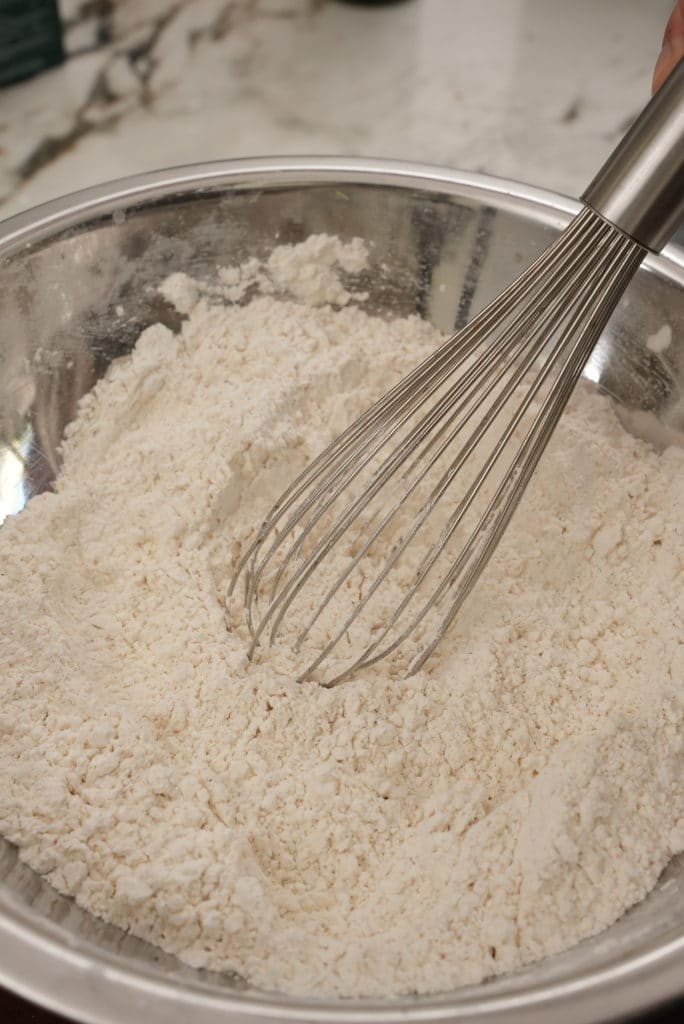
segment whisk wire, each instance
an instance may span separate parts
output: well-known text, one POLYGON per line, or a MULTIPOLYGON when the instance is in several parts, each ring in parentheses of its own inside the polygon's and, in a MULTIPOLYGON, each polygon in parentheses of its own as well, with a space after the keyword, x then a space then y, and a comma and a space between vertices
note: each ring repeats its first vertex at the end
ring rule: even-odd
MULTIPOLYGON (((322 451, 282 494, 263 523, 255 539, 242 557, 233 575, 229 590, 230 596, 240 575, 270 532, 274 531, 278 522, 314 480, 341 459, 362 434, 368 442, 374 435, 366 436, 368 429, 378 423, 389 432, 408 402, 414 404, 426 394, 421 390, 425 381, 438 384, 456 368, 453 361, 472 345, 478 344, 485 335, 490 325, 507 303, 518 302, 535 283, 535 274, 539 268, 553 269, 571 247, 582 226, 580 214, 559 238, 550 251, 543 253, 503 292, 485 307, 481 313, 459 333, 451 336, 432 354, 427 357, 345 430, 330 446, 322 451), (400 402, 406 396, 406 402, 400 402)), ((289 522, 278 536, 288 536, 291 526, 289 522)), ((325 477, 318 490, 324 489, 329 479, 325 477)), ((274 553, 270 550, 264 561, 274 553)))
MULTIPOLYGON (((449 613, 450 621, 463 603, 516 507, 515 495, 521 494, 528 480, 519 472, 521 463, 525 458, 531 442, 537 433, 545 407, 543 406, 512 462, 506 475, 452 568, 433 595, 393 644, 374 657, 369 657, 397 623, 462 519, 515 430, 520 423, 566 347, 569 338, 586 312, 595 291, 595 286, 589 284, 585 290, 587 299, 567 325, 514 414, 485 464, 421 565, 417 578, 408 590, 396 611, 379 635, 341 676, 327 685, 333 685, 361 667, 366 667, 385 657, 403 642, 459 576, 477 549, 477 544, 484 545, 481 555, 473 562, 449 613), (498 508, 505 500, 507 507, 499 518, 494 518, 498 508), (510 503, 506 500, 509 488, 512 492, 510 503), (487 528, 494 517, 493 530, 487 528)), ((516 387, 538 355, 534 348, 510 385, 516 387)), ((463 465, 458 458, 443 479, 439 498, 463 465)), ((436 640, 418 663, 415 658, 408 671, 417 670, 437 644, 436 640)), ((302 678, 306 678, 322 659, 314 661, 302 678)), ((596 338, 588 335, 588 350, 592 348, 596 338)), ((557 411, 559 416, 567 400, 565 396, 557 411)), ((586 342, 580 351, 586 360, 586 342)), ((576 379, 567 388, 568 397, 576 379)), ((584 364, 580 358, 579 372, 584 364)), ((530 476, 534 468, 533 464, 529 469, 530 476)))
MULTIPOLYGON (((411 674, 419 670, 431 655, 460 610, 489 560, 517 507, 563 411, 613 308, 643 257, 642 252, 636 256, 627 252, 616 270, 614 280, 608 288, 612 298, 597 309, 590 324, 583 331, 558 374, 549 395, 519 449, 503 481, 483 516, 478 530, 473 533, 460 558, 454 565, 435 596, 436 601, 453 585, 473 551, 478 540, 482 539, 482 549, 472 562, 441 625, 429 644, 410 663, 407 672, 411 674), (486 529, 493 518, 492 529, 486 529)), ((563 349, 581 319, 581 311, 565 331, 563 349)), ((587 310, 594 296, 591 296, 586 305, 587 310)))
MULTIPOLYGON (((285 555, 271 590, 270 607, 254 637, 253 649, 268 621, 275 615, 271 633, 271 642, 275 637, 289 606, 306 583, 322 559, 327 555, 351 524, 372 501, 379 489, 383 488, 408 456, 432 430, 433 425, 442 419, 444 412, 453 402, 453 394, 448 392, 410 434, 410 448, 400 445, 378 468, 362 492, 339 516, 334 533, 326 533, 304 563, 298 567, 295 581, 278 592, 280 581, 302 544, 350 482, 350 478, 324 479, 314 493, 295 509, 281 537, 277 539, 254 573, 255 581, 261 575, 268 560, 287 535, 295 522, 302 522, 311 508, 319 503, 314 515, 306 521, 302 531, 285 555)), ((359 457, 353 451, 344 465, 351 463, 354 468, 354 476, 358 475, 384 445, 387 434, 398 432, 412 416, 418 400, 425 400, 425 396, 413 396, 409 407, 398 424, 394 424, 365 454, 359 457)), ((518 333, 534 321, 538 308, 549 304, 549 291, 537 294, 537 304, 529 309, 523 307, 508 326, 499 343, 499 347, 510 339, 517 341, 518 333)), ((482 367, 494 359, 497 350, 491 345, 459 383, 458 395, 462 395, 471 380, 476 387, 483 376, 482 367)), ((446 367, 426 396, 431 397, 447 377, 459 370, 466 357, 462 357, 446 367)), ((547 272, 550 267, 549 289, 563 276, 556 272, 556 261, 549 258, 547 272)), ((598 228, 603 234, 611 229, 601 221, 598 228)), ((559 249, 564 252, 566 239, 559 240, 559 249)))
MULTIPOLYGON (((377 469, 370 482, 355 499, 339 516, 333 529, 326 532, 303 564, 297 568, 296 572, 277 597, 272 591, 269 613, 276 613, 271 632, 272 642, 289 607, 315 570, 353 523, 432 429, 433 425, 442 421, 446 410, 463 394, 472 380, 475 384, 484 379, 480 364, 476 363, 459 382, 458 388, 448 391, 435 406, 377 469)), ((507 326, 498 343, 500 349, 503 343, 505 356, 507 343, 511 338, 514 344, 519 339, 522 347, 528 341, 523 329, 534 321, 539 308, 547 307, 535 336, 543 329, 571 290, 566 276, 560 276, 560 282, 553 275, 547 287, 530 310, 520 311, 507 326), (560 283, 560 292, 555 286, 560 283)), ((440 490, 439 497, 472 452, 505 402, 507 396, 503 396, 482 421, 466 447, 449 479, 440 490)), ((494 359, 497 352, 493 343, 480 357, 483 364, 494 359)), ((289 563, 295 551, 295 544, 284 557, 281 574, 289 563)), ((318 521, 322 512, 304 527, 305 532, 310 532, 318 521)), ((601 223, 599 229, 601 236, 609 231, 608 227, 601 223)), ((343 582, 351 570, 349 566, 339 579, 343 582)), ((400 551, 395 550, 391 556, 394 562, 400 551)), ((471 417, 465 416, 459 430, 471 417)), ((432 509, 429 501, 426 505, 426 514, 432 509)), ((450 442, 455 439, 458 429, 450 436, 450 442)), ((329 597, 320 608, 327 606, 329 597)), ((364 604, 358 604, 357 613, 364 604)), ((425 471, 433 466, 431 461, 425 471)), ((425 449, 433 442, 431 438, 425 449)), ((592 254, 590 260, 597 258, 592 254)))
MULTIPOLYGON (((299 647, 313 625, 339 588, 402 506, 405 500, 424 479, 472 418, 475 410, 467 408, 467 395, 414 459, 403 475, 407 478, 417 465, 423 466, 417 477, 410 482, 348 566, 340 573, 316 611, 298 637, 295 648, 299 647), (465 408, 465 414, 452 430, 447 431, 465 408), (441 437, 442 442, 428 459, 430 450, 441 437)), ((507 401, 507 395, 500 393, 497 399, 433 490, 405 537, 392 550, 385 564, 367 593, 357 604, 340 629, 309 669, 314 670, 350 626, 372 597, 433 510, 507 401)), ((482 406, 511 369, 505 358, 510 354, 514 362, 529 343, 528 335, 516 333, 518 322, 513 321, 499 340, 499 345, 507 338, 502 353, 492 347, 485 351, 482 363, 470 368, 476 379, 486 380, 485 388, 478 396, 482 406), (485 377, 484 372, 493 368, 498 370, 493 377, 485 377), (486 365, 488 360, 492 367, 486 365)), ((539 344, 532 347, 523 361, 519 364, 509 386, 514 387, 522 380, 539 354, 539 344)), ((570 285, 566 285, 553 295, 553 302, 549 303, 539 326, 541 332, 566 298, 570 285)), ((455 397, 450 391, 441 400, 448 405, 455 397)), ((458 391, 459 399, 464 389, 464 382, 460 381, 458 391)), ((410 592, 422 582, 422 573, 410 592)), ((400 460, 405 460, 406 453, 399 450, 400 460)), ((471 499, 475 496, 471 488, 468 495, 471 499)), ((487 466, 481 477, 486 476, 487 466)))
POLYGON ((381 624, 371 617, 370 632, 359 653, 321 685, 332 686, 394 652, 413 635, 419 648, 410 657, 408 672, 417 671, 430 656, 481 575, 514 512, 605 323, 644 255, 645 250, 588 208, 582 211, 549 249, 460 332, 450 338, 393 387, 315 459, 281 495, 238 564, 229 592, 243 572, 251 658, 267 628, 270 642, 275 642, 286 616, 331 552, 359 530, 358 542, 342 551, 345 562, 307 613, 294 645, 298 653, 338 596, 349 601, 352 578, 360 575, 358 595, 348 610, 334 616, 335 623, 298 679, 310 679, 352 629, 362 628, 361 617, 385 592, 381 589, 466 470, 469 476, 463 492, 420 558, 396 607, 381 613, 381 624), (362 569, 382 538, 399 530, 369 581, 362 569), (439 562, 461 532, 466 539, 442 571, 439 562), (426 630, 430 614, 441 616, 436 629, 426 630), (504 412, 506 423, 490 438, 504 412), (446 614, 440 608, 447 594, 451 594, 446 614), (264 609, 259 611, 263 590, 268 591, 264 609))

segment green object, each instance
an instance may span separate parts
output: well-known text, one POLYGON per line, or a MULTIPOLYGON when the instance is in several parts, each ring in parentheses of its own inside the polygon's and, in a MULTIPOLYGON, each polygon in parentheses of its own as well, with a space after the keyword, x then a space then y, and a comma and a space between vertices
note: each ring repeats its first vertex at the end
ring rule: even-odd
POLYGON ((62 44, 61 27, 55 0, 0 0, 0 87, 31 76, 61 62, 64 56, 62 44))

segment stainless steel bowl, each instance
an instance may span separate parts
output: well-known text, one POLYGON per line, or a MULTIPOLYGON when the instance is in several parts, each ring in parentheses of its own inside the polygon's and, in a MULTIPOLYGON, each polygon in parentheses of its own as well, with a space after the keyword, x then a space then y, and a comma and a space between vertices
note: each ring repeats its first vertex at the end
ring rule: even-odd
MULTIPOLYGON (((275 242, 299 240, 316 231, 370 240, 372 268, 366 283, 373 309, 399 315, 416 311, 446 331, 464 322, 541 250, 567 221, 577 205, 560 197, 509 182, 421 166, 375 161, 289 159, 218 163, 144 175, 74 194, 0 224, 0 512, 17 511, 29 496, 47 487, 58 468, 58 442, 78 400, 114 357, 128 350, 143 327, 160 319, 174 326, 175 315, 151 288, 173 269, 208 278, 219 265, 267 252, 275 242)), ((684 993, 684 857, 671 864, 653 893, 610 929, 561 956, 485 984, 431 997, 382 1001, 311 1002, 253 990, 236 979, 199 972, 83 912, 18 861, 15 849, 0 841, 0 983, 77 1020, 97 1024, 224 1024, 228 1021, 323 1021, 344 1024, 434 1021, 578 1024, 619 1019, 684 993)), ((684 442, 684 331, 684 255, 672 248, 661 257, 649 259, 623 301, 586 371, 589 377, 614 397, 633 429, 684 442), (659 354, 646 342, 667 325, 674 331, 671 346, 659 354)))

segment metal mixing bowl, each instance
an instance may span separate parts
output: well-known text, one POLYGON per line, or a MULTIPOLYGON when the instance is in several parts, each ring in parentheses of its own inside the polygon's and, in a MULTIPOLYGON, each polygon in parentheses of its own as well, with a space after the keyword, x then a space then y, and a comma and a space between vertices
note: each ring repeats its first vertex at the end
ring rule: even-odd
MULTIPOLYGON (((82 192, 21 215, 0 226, 0 513, 18 511, 28 496, 48 487, 58 467, 58 443, 77 401, 115 357, 128 350, 143 327, 158 319, 177 326, 178 318, 153 289, 173 269, 209 278, 219 266, 268 252, 275 242, 296 241, 318 231, 371 241, 372 270, 365 282, 371 308, 395 315, 417 311, 446 331, 464 322, 555 237, 577 206, 566 199, 508 182, 425 167, 375 161, 289 160, 220 163, 144 175, 82 192)), ((541 964, 483 984, 436 996, 382 1001, 315 1002, 252 990, 237 979, 199 972, 83 912, 18 861, 14 848, 0 841, 0 983, 80 1021, 102 1024, 217 1024, 229 1021, 333 1021, 347 1024, 434 1021, 578 1024, 618 1019, 684 992, 684 858, 672 863, 652 894, 605 933, 541 964)), ((684 256, 675 249, 648 260, 627 294, 587 369, 588 377, 614 396, 632 430, 683 441, 684 325, 684 256), (669 327, 674 331, 670 347, 657 353, 669 327)))

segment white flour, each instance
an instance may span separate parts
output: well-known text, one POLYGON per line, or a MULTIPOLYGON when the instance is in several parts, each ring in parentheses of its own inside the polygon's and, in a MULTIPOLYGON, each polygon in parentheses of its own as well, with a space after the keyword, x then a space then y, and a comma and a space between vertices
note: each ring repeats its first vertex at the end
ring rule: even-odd
MULTIPOLYGON (((438 653, 418 676, 403 680, 386 662, 333 691, 293 683, 283 656, 247 665, 245 629, 226 634, 223 600, 230 571, 251 529, 296 469, 438 340, 435 331, 416 319, 385 323, 349 304, 338 311, 260 297, 241 307, 212 307, 192 282, 178 275, 165 290, 189 316, 179 337, 159 325, 144 332, 132 356, 117 363, 85 399, 68 435, 57 493, 36 498, 0 531, 0 673, 0 826, 29 864, 88 909, 199 966, 236 969, 257 985, 316 995, 390 994, 451 988, 553 953, 607 926, 651 888, 670 857, 683 848, 683 583, 684 452, 673 448, 660 455, 621 430, 607 401, 579 390, 496 557, 487 585, 476 590, 438 653)), ((281 250, 263 267, 224 272, 221 287, 239 298, 253 285, 307 282, 302 298, 347 303, 350 297, 333 272, 337 263, 354 272, 364 264, 359 249, 315 238, 305 248, 281 250)))

